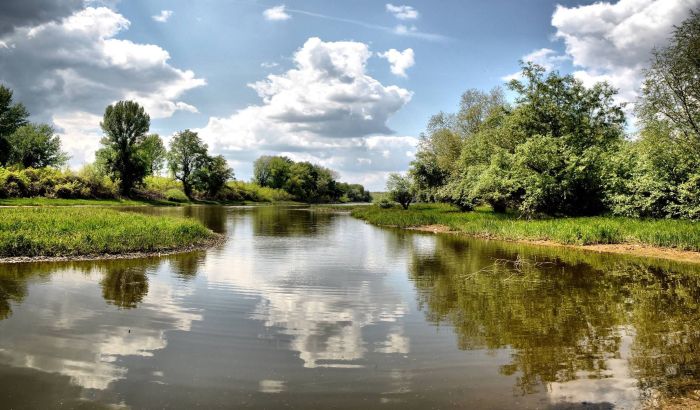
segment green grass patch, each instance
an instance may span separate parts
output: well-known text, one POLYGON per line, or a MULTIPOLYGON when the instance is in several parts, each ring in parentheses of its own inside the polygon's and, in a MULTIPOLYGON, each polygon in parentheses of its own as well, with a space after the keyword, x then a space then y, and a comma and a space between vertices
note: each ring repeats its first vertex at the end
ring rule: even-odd
POLYGON ((32 198, 10 198, 0 199, 0 206, 98 206, 102 207, 107 206, 174 206, 179 204, 172 201, 162 200, 142 200, 120 199, 67 199, 38 197, 32 198))
POLYGON ((700 223, 684 220, 667 220, 641 219, 601 216, 591 217, 554 218, 529 220, 520 218, 513 214, 496 214, 488 208, 480 208, 472 212, 461 212, 452 206, 444 204, 415 204, 405 211, 398 208, 382 209, 376 206, 354 209, 351 215, 378 225, 393 226, 405 228, 436 224, 445 225, 454 230, 471 235, 509 240, 544 240, 563 244, 582 245, 605 244, 638 244, 695 251, 700 251, 700 223))
POLYGON ((137 252, 153 252, 177 249, 206 243, 216 238, 216 234, 192 219, 143 215, 104 208, 93 208, 48 207, 44 208, 0 208, 0 257, 72 256, 104 254, 119 254, 137 252))

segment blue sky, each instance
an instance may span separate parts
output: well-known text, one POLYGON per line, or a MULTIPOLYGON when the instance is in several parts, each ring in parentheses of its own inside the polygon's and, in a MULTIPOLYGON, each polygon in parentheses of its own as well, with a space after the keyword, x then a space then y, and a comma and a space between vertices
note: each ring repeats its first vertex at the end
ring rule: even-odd
POLYGON ((225 155, 241 180, 251 178, 251 163, 258 155, 280 153, 299 160, 309 160, 338 170, 343 180, 362 183, 375 190, 382 188, 387 173, 407 170, 418 138, 430 116, 440 111, 455 111, 461 92, 471 87, 488 90, 518 71, 518 60, 525 59, 575 75, 588 84, 603 79, 620 88, 620 101, 634 101, 652 46, 664 45, 672 28, 700 4, 700 0, 613 0, 600 2, 532 0, 355 1, 290 0, 285 2, 232 0, 102 0, 8 0, 0 8, 0 82, 9 85, 34 114, 33 120, 53 123, 62 136, 75 168, 92 159, 100 138, 99 119, 107 104, 126 97, 143 103, 152 115, 152 130, 167 138, 185 128, 196 129, 215 153, 225 155))

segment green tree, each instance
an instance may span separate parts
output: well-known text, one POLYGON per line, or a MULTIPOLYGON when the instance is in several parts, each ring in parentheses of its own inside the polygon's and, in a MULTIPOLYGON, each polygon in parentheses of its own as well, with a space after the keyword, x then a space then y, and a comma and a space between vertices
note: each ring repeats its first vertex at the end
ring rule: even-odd
POLYGON ((22 103, 13 103, 13 91, 6 87, 0 84, 0 166, 7 165, 12 149, 9 138, 19 127, 28 124, 27 118, 29 117, 29 113, 22 103))
POLYGON ((203 166, 208 157, 207 152, 207 146, 201 139, 196 132, 187 129, 176 134, 173 138, 170 144, 170 151, 168 155, 169 167, 175 178, 182 182, 184 192, 188 198, 192 198, 193 193, 193 189, 197 183, 197 171, 203 166))
POLYGON ((96 154, 99 160, 114 179, 119 179, 120 194, 127 196, 131 194, 134 187, 141 183, 147 172, 147 165, 139 151, 141 144, 145 138, 150 126, 150 118, 142 106, 133 101, 119 101, 113 105, 109 105, 105 111, 101 127, 105 135, 101 142, 104 147, 96 154))
POLYGON ((146 165, 147 170, 146 171, 148 175, 158 175, 163 168, 167 155, 167 151, 161 137, 157 134, 150 134, 144 138, 140 146, 140 151, 146 165))
POLYGON ((337 187, 341 194, 341 202, 371 202, 372 198, 370 192, 366 191, 362 185, 358 184, 351 184, 340 182, 337 183, 337 187))
POLYGON ((453 178, 443 191, 444 196, 466 210, 481 202, 489 203, 497 212, 512 207, 529 216, 540 214, 559 215, 589 215, 606 211, 610 159, 623 143, 623 129, 625 118, 621 106, 613 102, 616 91, 603 82, 587 88, 572 76, 554 72, 546 73, 542 67, 529 63, 523 66, 522 80, 513 80, 509 86, 517 95, 515 108, 505 107, 501 110, 492 110, 490 116, 480 123, 479 129, 464 146, 460 158, 458 176, 453 178))
POLYGON ((388 177, 386 186, 390 199, 400 204, 405 210, 409 207, 414 198, 412 183, 411 178, 395 173, 391 173, 388 177))
POLYGON ((504 110, 506 106, 505 97, 501 88, 496 87, 487 93, 476 89, 470 89, 464 92, 461 98, 459 112, 452 114, 440 113, 431 117, 425 133, 421 135, 421 139, 416 155, 409 172, 415 183, 415 188, 418 199, 426 201, 434 201, 442 199, 441 188, 448 183, 456 183, 455 179, 459 173, 459 159, 464 146, 471 143, 472 138, 480 131, 491 117, 504 110))
POLYGON ((201 166, 195 172, 195 178, 197 187, 207 194, 208 198, 213 198, 218 194, 228 181, 234 177, 233 169, 229 167, 227 161, 222 155, 212 157, 207 156, 203 161, 201 166))
POLYGON ((641 97, 636 107, 636 112, 641 124, 641 130, 638 140, 626 144, 623 151, 613 161, 614 168, 611 201, 611 206, 614 213, 627 216, 665 218, 683 218, 700 219, 700 82, 700 14, 693 12, 687 20, 677 27, 667 47, 655 50, 651 67, 647 70, 641 97))
POLYGON ((293 161, 287 157, 281 156, 260 156, 254 163, 254 181, 261 186, 266 187, 281 189, 285 187, 289 180, 291 175, 291 168, 293 161))
POLYGON ((58 167, 64 165, 68 159, 67 154, 61 150, 61 142, 59 137, 55 133, 54 129, 49 124, 28 124, 20 127, 12 134, 7 139, 11 148, 8 164, 18 164, 25 168, 58 167))
POLYGON ((679 26, 675 30, 669 45, 664 48, 655 50, 652 64, 646 73, 646 77, 642 89, 642 97, 638 105, 638 114, 645 123, 652 123, 660 119, 671 123, 676 136, 681 135, 700 141, 700 13, 695 11, 679 26))

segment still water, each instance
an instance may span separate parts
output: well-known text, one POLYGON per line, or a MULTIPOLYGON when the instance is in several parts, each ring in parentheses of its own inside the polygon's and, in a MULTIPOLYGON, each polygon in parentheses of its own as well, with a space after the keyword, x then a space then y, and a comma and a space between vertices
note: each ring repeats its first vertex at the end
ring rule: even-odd
POLYGON ((700 268, 695 266, 475 240, 373 227, 347 215, 316 212, 301 208, 190 207, 165 209, 141 208, 138 212, 178 214, 196 218, 229 238, 223 245, 204 251, 160 258, 95 262, 0 265, 0 408, 274 408, 287 406, 298 408, 640 408, 667 396, 685 395, 700 388, 700 268))

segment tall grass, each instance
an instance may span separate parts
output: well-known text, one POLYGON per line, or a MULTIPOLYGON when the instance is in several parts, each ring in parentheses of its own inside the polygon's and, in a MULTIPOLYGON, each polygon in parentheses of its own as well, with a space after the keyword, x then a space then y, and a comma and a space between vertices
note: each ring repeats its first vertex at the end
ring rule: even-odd
POLYGON ((192 219, 149 216, 101 208, 81 208, 55 207, 53 208, 8 208, 0 209, 0 257, 35 256, 68 256, 163 251, 203 244, 216 238, 216 234, 192 219))
POLYGON ((401 227, 413 227, 437 224, 448 226, 453 230, 476 236, 509 240, 539 240, 578 245, 609 244, 637 244, 696 251, 700 251, 700 223, 684 220, 659 220, 601 216, 595 217, 555 218, 529 220, 519 218, 513 214, 495 214, 489 209, 484 208, 471 212, 460 212, 451 206, 443 204, 418 204, 405 211, 397 208, 381 209, 376 206, 354 209, 352 215, 374 224, 401 227))

